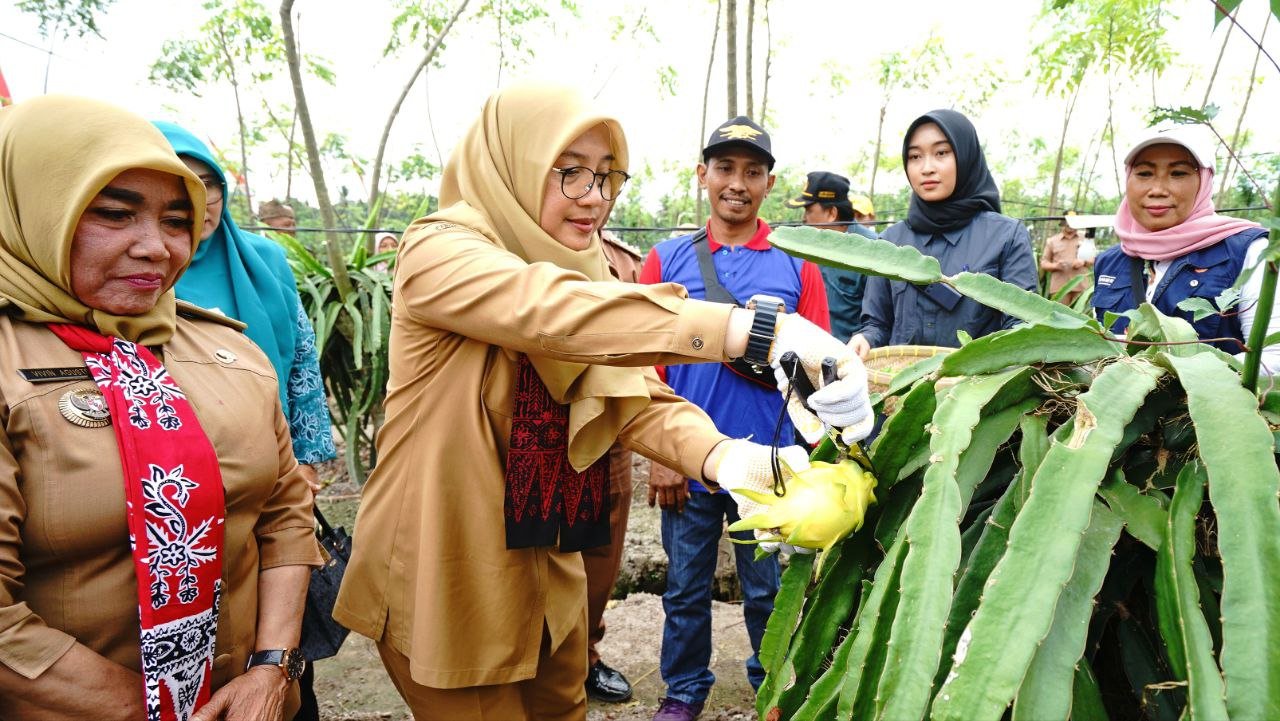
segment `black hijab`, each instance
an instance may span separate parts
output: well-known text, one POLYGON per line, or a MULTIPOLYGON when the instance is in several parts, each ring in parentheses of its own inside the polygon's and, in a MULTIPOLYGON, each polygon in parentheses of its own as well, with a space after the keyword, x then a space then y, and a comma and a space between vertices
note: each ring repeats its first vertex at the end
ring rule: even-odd
POLYGON ((954 149, 957 175, 955 188, 951 196, 944 200, 933 202, 923 201, 913 192, 910 199, 907 222, 916 232, 939 233, 955 230, 966 226, 974 216, 983 211, 1002 212, 998 188, 988 168, 975 128, 966 116, 954 110, 940 109, 924 114, 911 123, 904 138, 902 152, 904 168, 907 164, 908 146, 915 131, 923 124, 935 122, 954 149))

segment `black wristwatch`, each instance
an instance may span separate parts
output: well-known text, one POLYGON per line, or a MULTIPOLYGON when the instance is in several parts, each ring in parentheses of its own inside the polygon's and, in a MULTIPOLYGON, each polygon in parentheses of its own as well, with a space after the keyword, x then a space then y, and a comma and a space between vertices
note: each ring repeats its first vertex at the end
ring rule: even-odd
POLYGON ((295 648, 287 648, 258 651, 251 655, 246 666, 246 670, 255 666, 266 665, 278 667, 289 681, 296 681, 302 676, 306 665, 306 660, 302 652, 295 648))
POLYGON ((776 336, 777 316, 785 311, 785 303, 778 297, 762 294, 752 295, 746 304, 746 309, 755 311, 753 321, 749 330, 744 359, 753 365, 762 366, 769 366, 769 354, 776 336))

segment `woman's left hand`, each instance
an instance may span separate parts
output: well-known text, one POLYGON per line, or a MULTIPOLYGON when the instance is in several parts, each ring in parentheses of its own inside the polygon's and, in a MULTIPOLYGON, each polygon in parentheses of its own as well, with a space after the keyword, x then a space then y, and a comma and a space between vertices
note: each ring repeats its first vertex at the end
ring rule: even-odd
POLYGON ((871 432, 871 408, 869 403, 866 372, 857 352, 798 314, 781 314, 778 318, 777 332, 769 361, 776 371, 780 368, 780 357, 788 351, 795 352, 810 380, 817 390, 807 400, 820 422, 845 430, 845 441, 851 443, 866 437, 871 432), (837 381, 825 385, 820 381, 821 365, 825 358, 833 358, 836 362, 837 381))
POLYGON ((191 721, 282 721, 284 703, 289 683, 279 668, 274 666, 256 666, 229 682, 213 694, 209 702, 202 707, 191 717, 191 721))

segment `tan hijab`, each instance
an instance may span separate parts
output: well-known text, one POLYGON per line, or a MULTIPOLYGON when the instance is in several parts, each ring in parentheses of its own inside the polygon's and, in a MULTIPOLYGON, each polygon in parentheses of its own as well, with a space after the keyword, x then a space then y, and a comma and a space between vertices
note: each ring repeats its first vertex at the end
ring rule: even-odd
MULTIPOLYGON (((612 281, 598 238, 584 251, 571 251, 538 226, 548 174, 556 158, 569 144, 592 127, 604 123, 610 134, 615 169, 626 170, 628 161, 626 139, 617 120, 595 113, 576 90, 553 85, 523 84, 501 90, 488 99, 479 118, 455 150, 444 174, 440 195, 441 210, 427 219, 468 226, 504 249, 529 262, 548 262, 596 281, 612 281)), ((528 357, 555 400, 570 405, 568 459, 581 472, 604 454, 615 441, 621 429, 649 404, 650 398, 642 370, 563 362, 537 356, 528 357)), ((424 227, 427 235, 433 232, 431 226, 424 227)))
POLYGON ((148 345, 162 344, 171 337, 176 323, 175 296, 170 288, 149 312, 134 316, 118 316, 84 306, 71 292, 70 255, 74 233, 82 214, 99 191, 120 173, 133 168, 154 169, 182 177, 193 203, 193 229, 201 228, 205 211, 203 183, 177 157, 162 134, 145 119, 104 102, 64 96, 43 96, 0 109, 0 297, 17 310, 16 316, 35 323, 66 322, 86 326, 104 334, 148 345))

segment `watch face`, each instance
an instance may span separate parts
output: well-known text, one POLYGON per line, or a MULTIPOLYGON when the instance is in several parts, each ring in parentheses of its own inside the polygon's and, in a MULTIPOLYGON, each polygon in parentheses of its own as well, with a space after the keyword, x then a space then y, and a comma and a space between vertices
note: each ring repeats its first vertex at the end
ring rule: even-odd
POLYGON ((301 677, 305 669, 306 659, 302 652, 297 649, 290 649, 287 654, 282 665, 289 680, 296 680, 301 677))

